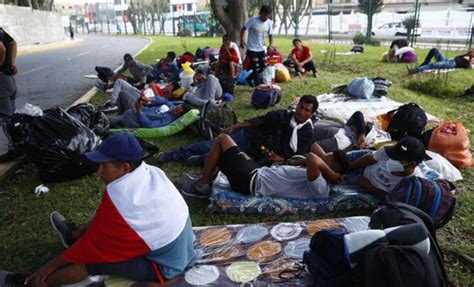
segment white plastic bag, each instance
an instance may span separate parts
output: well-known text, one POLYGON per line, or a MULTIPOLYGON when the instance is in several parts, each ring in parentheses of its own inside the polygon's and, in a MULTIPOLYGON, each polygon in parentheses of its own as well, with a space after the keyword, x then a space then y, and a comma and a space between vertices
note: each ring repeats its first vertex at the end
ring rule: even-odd
POLYGON ((16 111, 15 112, 20 114, 33 116, 35 117, 39 116, 38 117, 43 115, 43 113, 42 109, 38 106, 33 105, 29 103, 26 103, 22 108, 16 109, 16 111))
POLYGON ((389 133, 380 129, 375 128, 375 125, 368 134, 367 133, 366 140, 367 146, 370 148, 375 146, 377 144, 383 142, 391 141, 391 137, 389 133))

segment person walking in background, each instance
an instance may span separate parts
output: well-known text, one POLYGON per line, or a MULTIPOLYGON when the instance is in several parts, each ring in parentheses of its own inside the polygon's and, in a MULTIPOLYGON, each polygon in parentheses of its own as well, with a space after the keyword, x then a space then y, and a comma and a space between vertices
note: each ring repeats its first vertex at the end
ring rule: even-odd
POLYGON ((265 65, 264 59, 265 55, 265 35, 268 34, 269 42, 268 50, 271 50, 273 46, 273 33, 272 22, 269 18, 272 9, 267 5, 263 5, 260 9, 259 16, 249 19, 241 29, 240 34, 240 48, 246 48, 246 55, 250 60, 250 68, 252 72, 247 79, 247 81, 251 86, 259 84, 259 74, 264 71, 265 65), (248 44, 244 40, 244 34, 247 29, 248 31, 248 44))
POLYGON ((70 39, 73 40, 74 40, 74 31, 72 26, 70 23, 69 27, 70 39))

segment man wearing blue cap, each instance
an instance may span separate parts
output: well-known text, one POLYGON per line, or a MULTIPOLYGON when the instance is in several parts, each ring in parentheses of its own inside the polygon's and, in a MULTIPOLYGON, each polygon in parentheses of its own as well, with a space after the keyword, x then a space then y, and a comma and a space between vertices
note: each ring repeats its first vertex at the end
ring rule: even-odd
MULTIPOLYGON (((143 150, 136 138, 123 134, 110 136, 104 141, 97 151, 86 153, 88 159, 99 164, 99 176, 106 186, 101 203, 91 221, 86 227, 75 229, 57 212, 51 213, 51 222, 62 238, 63 242, 68 248, 64 253, 50 261, 28 277, 26 281, 33 286, 57 286, 80 282, 90 275, 113 275, 137 281, 148 282, 163 282, 183 272, 196 256, 193 246, 193 232, 187 204, 163 171, 142 161, 143 150)), ((8 283, 9 277, 18 280, 18 274, 12 274, 5 279, 8 283)))

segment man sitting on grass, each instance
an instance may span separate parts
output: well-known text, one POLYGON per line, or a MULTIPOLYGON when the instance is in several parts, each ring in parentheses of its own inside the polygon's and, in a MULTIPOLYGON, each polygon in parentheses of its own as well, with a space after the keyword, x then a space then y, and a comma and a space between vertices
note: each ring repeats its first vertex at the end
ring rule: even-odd
POLYGON ((139 62, 134 59, 132 55, 127 53, 123 56, 124 62, 123 66, 114 74, 113 80, 119 79, 117 78, 122 77, 129 83, 137 87, 141 87, 146 83, 148 83, 154 79, 151 73, 153 67, 149 65, 139 62), (131 77, 122 75, 127 69, 131 75, 131 77))
MULTIPOLYGON (((311 144, 313 143, 313 127, 311 119, 318 107, 318 103, 316 97, 309 95, 304 95, 300 100, 294 113, 286 110, 275 110, 261 116, 246 120, 230 127, 222 131, 222 133, 228 134, 242 150, 257 160, 263 157, 261 147, 263 146, 268 150, 273 152, 269 160, 274 163, 283 161, 295 155, 302 155, 309 152, 311 144)), ((208 140, 181 147, 171 152, 163 152, 158 155, 158 163, 160 164, 172 161, 186 161, 191 164, 195 164, 202 165, 206 156, 209 152, 212 146, 213 142, 208 140)))
MULTIPOLYGON (((51 213, 51 220, 54 227, 60 234, 68 249, 37 270, 26 279, 27 284, 35 287, 56 286, 78 283, 91 275, 111 275, 143 282, 162 282, 183 273, 196 255, 193 245, 193 234, 191 221, 186 203, 175 187, 162 170, 148 165, 142 161, 143 150, 136 138, 123 134, 112 136, 104 141, 97 151, 86 153, 88 159, 99 164, 98 174, 106 186, 101 203, 91 221, 84 227, 75 230, 58 212, 51 213)), ((5 285, 21 286, 25 281, 25 277, 18 274, 9 274, 5 279, 5 285)))
POLYGON ((402 181, 404 177, 411 176, 425 177, 418 166, 424 159, 428 159, 424 146, 421 141, 415 138, 408 137, 401 140, 394 146, 387 146, 368 154, 364 151, 354 152, 349 155, 350 164, 349 167, 350 172, 346 173, 345 177, 345 181, 350 184, 356 184, 363 189, 375 195, 384 197, 398 185, 402 181))
POLYGON ((260 167, 259 163, 252 159, 237 146, 230 136, 223 134, 217 137, 209 154, 205 165, 199 178, 194 178, 185 173, 182 179, 182 193, 192 197, 207 198, 211 193, 209 185, 215 177, 218 170, 222 171, 226 176, 230 184, 233 191, 247 195, 268 196, 281 196, 293 198, 305 198, 303 199, 328 197, 330 190, 330 184, 334 184, 340 182, 342 178, 341 174, 330 168, 329 164, 337 164, 333 157, 327 157, 328 163, 314 154, 310 153, 306 156, 305 164, 306 168, 286 165, 266 167, 260 167))
POLYGON ((189 91, 184 94, 183 99, 186 102, 194 106, 204 106, 208 101, 214 102, 221 99, 222 95, 222 89, 221 85, 216 77, 209 72, 211 72, 210 67, 203 66, 198 68, 195 72, 193 80, 193 87, 191 87, 189 91))
POLYGON ((190 109, 185 105, 175 105, 163 97, 158 96, 151 98, 140 97, 137 101, 134 96, 124 91, 119 94, 117 103, 119 110, 119 115, 110 117, 111 127, 138 128, 155 128, 168 125, 186 113, 190 109))

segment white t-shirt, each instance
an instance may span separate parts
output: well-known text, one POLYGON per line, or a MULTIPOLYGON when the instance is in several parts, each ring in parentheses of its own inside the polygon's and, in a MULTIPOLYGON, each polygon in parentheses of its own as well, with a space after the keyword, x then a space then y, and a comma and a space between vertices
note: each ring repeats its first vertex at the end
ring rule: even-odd
MULTIPOLYGON (((372 184, 375 187, 383 191, 388 192, 392 191, 402 180, 405 177, 401 176, 396 176, 386 169, 386 162, 390 159, 386 153, 384 148, 382 148, 372 153, 372 155, 377 162, 377 163, 371 165, 366 167, 363 174, 372 184)), ((414 173, 409 176, 416 176, 425 178, 423 174, 418 167, 416 167, 414 173)))
POLYGON ((273 31, 272 24, 272 20, 268 19, 263 23, 258 16, 255 17, 251 18, 246 22, 244 26, 248 31, 247 49, 248 51, 261 52, 265 50, 265 38, 266 34, 272 35, 273 31))
POLYGON ((261 196, 278 196, 282 197, 306 199, 315 198, 328 197, 330 190, 330 186, 322 175, 312 181, 308 181, 306 168, 293 166, 271 166, 258 169, 255 181, 255 194, 261 196))

